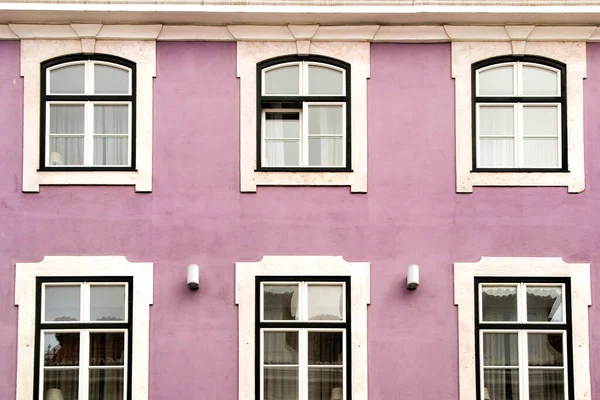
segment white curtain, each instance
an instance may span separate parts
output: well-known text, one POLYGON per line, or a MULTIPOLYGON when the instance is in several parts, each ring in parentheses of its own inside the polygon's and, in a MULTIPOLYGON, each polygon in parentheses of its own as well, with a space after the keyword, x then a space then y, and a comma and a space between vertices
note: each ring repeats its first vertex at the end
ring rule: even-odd
POLYGON ((309 141, 308 145, 309 159, 309 166, 343 166, 343 107, 340 105, 336 105, 328 106, 308 106, 309 130, 309 141))
POLYGON ((49 152, 50 156, 49 163, 53 165, 84 165, 84 117, 85 113, 83 104, 71 105, 60 105, 50 104, 49 127, 49 152))
POLYGON ((100 105, 96 104, 94 107, 94 165, 128 165, 129 143, 129 105, 100 105))
POLYGON ((481 106, 479 109, 479 161, 478 166, 483 167, 515 167, 514 141, 514 107, 481 106))

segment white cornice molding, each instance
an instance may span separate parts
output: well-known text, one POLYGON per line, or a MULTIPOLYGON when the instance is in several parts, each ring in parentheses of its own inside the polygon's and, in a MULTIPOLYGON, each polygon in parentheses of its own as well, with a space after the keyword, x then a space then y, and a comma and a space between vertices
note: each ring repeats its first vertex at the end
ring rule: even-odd
POLYGON ((225 26, 205 25, 124 25, 78 24, 47 25, 35 24, 9 24, 0 26, 0 40, 31 39, 79 39, 184 41, 188 40, 221 41, 351 41, 421 43, 434 42, 473 42, 482 41, 501 42, 588 41, 593 42, 600 41, 600 29, 597 25, 578 26, 495 25, 491 26, 443 25, 338 25, 334 26, 306 25, 231 25, 225 26))

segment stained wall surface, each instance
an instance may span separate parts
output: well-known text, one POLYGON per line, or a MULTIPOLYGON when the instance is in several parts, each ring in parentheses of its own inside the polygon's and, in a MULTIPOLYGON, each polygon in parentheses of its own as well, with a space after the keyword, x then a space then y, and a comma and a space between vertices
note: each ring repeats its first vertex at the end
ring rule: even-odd
MULTIPOLYGON (((455 194, 454 125, 454 95, 449 44, 374 44, 371 48, 371 78, 368 82, 369 186, 367 194, 351 194, 348 188, 318 187, 260 187, 255 194, 239 192, 239 83, 236 77, 235 43, 186 42, 157 44, 157 76, 154 83, 154 182, 152 194, 135 193, 132 187, 42 187, 39 193, 21 193, 23 82, 19 75, 19 42, 0 41, 0 206, 0 333, 3 355, 0 364, 0 399, 15 398, 17 309, 14 305, 15 262, 36 262, 46 255, 126 255, 130 261, 147 261, 155 263, 154 304, 151 308, 150 399, 237 399, 237 309, 234 303, 234 262, 259 260, 263 255, 343 255, 347 260, 371 262, 371 304, 368 311, 369 399, 458 399, 457 310, 453 303, 453 261, 476 261, 482 256, 549 256, 592 264, 592 285, 598 282, 600 219, 595 207, 600 201, 600 119, 597 105, 600 94, 600 45, 588 44, 588 77, 585 83, 585 126, 586 192, 568 195, 566 188, 476 188, 472 194, 455 194), (421 265, 421 285, 415 293, 404 290, 406 266, 412 262, 421 265), (185 284, 185 267, 190 263, 200 264, 201 290, 190 293, 185 284)), ((591 371, 600 363, 600 314, 590 307, 591 371)), ((600 375, 591 373, 593 397, 600 396, 600 375)), ((594 301, 599 289, 591 289, 594 301)))

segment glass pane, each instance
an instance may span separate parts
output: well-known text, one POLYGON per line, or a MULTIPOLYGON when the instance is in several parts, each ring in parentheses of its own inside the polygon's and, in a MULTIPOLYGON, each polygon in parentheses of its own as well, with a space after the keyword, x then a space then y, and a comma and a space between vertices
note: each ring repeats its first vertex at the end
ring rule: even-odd
POLYGON ((309 138, 309 166, 332 166, 339 167, 344 165, 343 160, 343 148, 344 142, 342 138, 309 138))
POLYGON ((300 135, 300 115, 298 112, 294 113, 281 113, 267 112, 265 116, 265 138, 276 138, 299 139, 300 135))
POLYGON ((308 320, 343 320, 344 289, 342 285, 308 285, 308 320))
POLYGON ((565 400, 564 390, 565 392, 564 381, 564 370, 551 370, 538 369, 534 370, 529 370, 529 400, 565 400))
POLYGON ((85 94, 85 64, 77 64, 58 68, 50 71, 50 94, 85 94))
POLYGON ((517 321, 517 286, 482 286, 482 309, 483 321, 517 321))
POLYGON ((526 138, 523 142, 523 158, 524 166, 529 167, 542 167, 555 168, 559 167, 558 139, 526 138))
POLYGON ((534 286, 527 286, 527 321, 544 322, 564 322, 563 311, 562 286, 542 286, 538 287, 534 286))
POLYGON ((264 364, 298 364, 298 332, 264 332, 264 364))
POLYGON ((514 136, 514 107, 510 106, 504 107, 497 107, 481 106, 479 109, 479 135, 482 136, 488 135, 499 136, 514 136))
POLYGON ((129 139, 126 137, 94 137, 94 165, 104 166, 107 165, 125 166, 129 165, 128 157, 129 155, 129 145, 128 147, 129 139))
POLYGON ((483 348, 484 366, 518 366, 518 333, 483 333, 483 348))
POLYGON ((308 367, 308 396, 309 400, 339 400, 343 399, 343 368, 322 368, 308 367))
POLYGON ((478 167, 489 167, 506 168, 515 166, 514 153, 514 139, 486 138, 480 138, 479 156, 478 167))
POLYGON ((49 134, 84 134, 84 125, 85 121, 84 114, 84 104, 68 105, 61 105, 54 104, 50 105, 49 126, 49 134))
POLYGON ((53 369, 44 369, 44 382, 43 386, 44 400, 78 400, 78 383, 79 369, 63 369, 59 370, 53 369))
POLYGON ((340 71, 325 67, 313 65, 308 66, 309 76, 309 95, 343 95, 344 90, 343 89, 344 82, 343 81, 343 73, 340 71))
POLYGON ((523 108, 523 112, 524 136, 553 136, 557 137, 559 134, 558 126, 559 112, 558 106, 547 106, 542 107, 538 106, 527 106, 523 108))
POLYGON ((114 134, 127 135, 129 132, 129 107, 127 104, 117 105, 102 105, 94 104, 94 134, 114 134))
POLYGON ((518 369, 495 369, 493 370, 484 370, 484 399, 497 400, 519 400, 519 373, 518 369))
POLYGON ((309 135, 330 135, 343 136, 343 106, 339 105, 333 106, 308 106, 308 121, 309 135))
POLYGON ((299 141, 286 141, 270 140, 265 143, 265 166, 272 167, 291 167, 300 165, 299 158, 300 158, 299 149, 299 141))
POLYGON ((265 73, 265 95, 287 95, 300 94, 299 87, 299 65, 291 65, 270 70, 265 73))
POLYGON ((531 96, 555 96, 559 95, 559 91, 558 86, 559 76, 557 71, 555 71, 529 65, 523 65, 523 94, 531 96))
POLYGON ((124 391, 124 369, 90 369, 89 374, 89 400, 114 400, 123 399, 124 391))
POLYGON ((80 288, 79 284, 74 286, 45 286, 45 304, 44 321, 80 321, 80 288))
POLYGON ((91 332, 90 337, 89 362, 91 366, 120 366, 124 365, 125 353, 125 332, 91 332))
POLYGON ((308 332, 308 363, 315 365, 343 365, 343 332, 308 332))
POLYGON ((83 151, 84 141, 83 137, 50 137, 50 165, 83 165, 83 160, 84 156, 83 151))
POLYGON ((298 367, 264 367, 264 400, 298 400, 298 367))
POLYGON ((124 285, 92 285, 90 288, 90 321, 125 321, 125 302, 126 294, 124 285))
POLYGON ((55 332, 53 333, 44 333, 44 338, 43 342, 44 350, 44 366, 58 366, 62 367, 69 366, 79 366, 79 346, 80 344, 79 333, 63 332, 55 332))
POLYGON ((528 336, 528 356, 529 366, 564 366, 563 340, 563 333, 530 333, 528 336))
POLYGON ((504 65, 506 66, 495 67, 479 72, 478 76, 479 78, 478 82, 479 96, 510 96, 514 95, 514 88, 513 71, 514 65, 504 65))
POLYGON ((263 314, 263 320, 298 320, 298 285, 291 284, 293 285, 264 285, 263 292, 264 301, 263 314))
POLYGON ((99 64, 95 64, 94 71, 94 86, 96 94, 129 94, 129 71, 124 69, 106 65, 99 64))

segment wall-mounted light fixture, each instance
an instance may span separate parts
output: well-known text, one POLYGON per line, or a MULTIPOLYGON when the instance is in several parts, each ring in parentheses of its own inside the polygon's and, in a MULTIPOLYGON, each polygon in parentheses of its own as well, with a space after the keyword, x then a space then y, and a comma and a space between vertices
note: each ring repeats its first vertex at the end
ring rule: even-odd
POLYGON ((187 285, 190 290, 198 290, 199 288, 199 269, 198 265, 194 264, 189 264, 187 270, 187 285))
POLYGON ((407 284, 406 286, 408 290, 415 290, 419 285, 419 266, 415 264, 411 264, 408 266, 407 273, 407 284))

